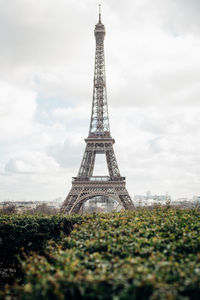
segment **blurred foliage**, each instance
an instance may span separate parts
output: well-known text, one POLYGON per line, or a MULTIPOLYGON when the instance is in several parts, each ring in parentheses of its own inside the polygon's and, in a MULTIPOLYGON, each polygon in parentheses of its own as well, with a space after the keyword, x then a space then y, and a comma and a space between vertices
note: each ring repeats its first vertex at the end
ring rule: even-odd
POLYGON ((74 225, 74 229, 69 236, 65 236, 57 242, 49 242, 43 254, 33 253, 26 258, 22 263, 25 274, 23 284, 15 282, 13 286, 7 286, 3 295, 6 299, 111 299, 128 299, 163 299, 176 300, 199 299, 200 285, 200 212, 196 210, 176 210, 157 207, 153 210, 141 209, 137 211, 106 214, 100 214, 86 215, 74 225))
POLYGON ((63 216, 57 215, 53 216, 41 215, 43 214, 33 216, 29 215, 22 215, 10 214, 6 215, 1 214, 0 217, 0 279, 1 285, 12 282, 15 277, 21 278, 23 274, 19 260, 23 255, 27 255, 30 251, 36 251, 42 254, 46 246, 47 240, 57 240, 61 238, 62 232, 65 236, 69 234, 73 228, 73 224, 81 220, 80 216, 63 216))

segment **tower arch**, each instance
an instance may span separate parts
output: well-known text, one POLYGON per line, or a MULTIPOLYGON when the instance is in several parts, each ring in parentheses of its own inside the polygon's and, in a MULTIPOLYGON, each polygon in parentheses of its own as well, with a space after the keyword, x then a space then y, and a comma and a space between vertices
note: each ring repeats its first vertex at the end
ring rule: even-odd
POLYGON ((117 195, 109 195, 106 193, 93 193, 91 194, 86 196, 82 196, 81 198, 76 201, 69 212, 70 213, 78 213, 81 209, 84 204, 88 201, 90 200, 94 200, 97 197, 105 197, 109 199, 107 200, 113 200, 115 201, 123 207, 123 203, 121 201, 118 197, 117 195))

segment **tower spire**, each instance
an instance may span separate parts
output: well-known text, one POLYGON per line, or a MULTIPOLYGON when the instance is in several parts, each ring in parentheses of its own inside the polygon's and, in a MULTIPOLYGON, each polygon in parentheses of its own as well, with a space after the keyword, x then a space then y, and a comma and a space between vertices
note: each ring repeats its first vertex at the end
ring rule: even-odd
POLYGON ((99 23, 101 23, 101 4, 99 4, 99 23))

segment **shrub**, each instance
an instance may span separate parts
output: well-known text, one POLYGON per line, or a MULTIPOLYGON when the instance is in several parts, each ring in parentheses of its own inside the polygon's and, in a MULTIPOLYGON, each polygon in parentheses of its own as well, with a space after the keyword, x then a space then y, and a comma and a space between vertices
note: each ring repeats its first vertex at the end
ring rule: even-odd
POLYGON ((36 251, 42 254, 46 246, 47 240, 58 240, 63 232, 66 236, 70 233, 73 228, 74 223, 82 221, 80 216, 50 216, 40 215, 36 216, 26 215, 24 216, 11 214, 13 215, 1 215, 0 218, 0 279, 2 283, 8 282, 12 282, 13 278, 22 276, 21 269, 21 265, 19 262, 18 257, 22 257, 22 253, 27 254, 31 251, 36 251))
POLYGON ((193 210, 159 209, 153 210, 139 209, 139 211, 108 214, 96 214, 84 216, 81 224, 77 224, 69 236, 62 239, 55 245, 48 245, 44 255, 32 254, 23 264, 25 274, 24 285, 17 284, 12 288, 7 288, 5 295, 15 294, 16 298, 25 299, 131 299, 183 299, 198 299, 200 291, 200 212, 193 210))

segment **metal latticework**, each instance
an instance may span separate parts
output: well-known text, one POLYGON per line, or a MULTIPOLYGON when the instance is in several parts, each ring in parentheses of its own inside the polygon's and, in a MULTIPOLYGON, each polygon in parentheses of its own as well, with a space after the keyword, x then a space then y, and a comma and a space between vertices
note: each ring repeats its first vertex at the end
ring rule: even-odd
POLYGON ((89 137, 85 139, 86 147, 81 164, 77 177, 74 177, 72 181, 72 187, 62 207, 62 211, 68 213, 78 213, 85 201, 97 196, 107 197, 116 200, 126 209, 134 209, 133 203, 125 187, 125 177, 121 177, 118 166, 113 147, 115 140, 111 137, 110 132, 108 112, 106 87, 105 66, 104 47, 105 27, 101 21, 101 14, 99 11, 99 21, 95 28, 96 49, 95 58, 94 83, 93 90, 93 97, 91 119, 89 133, 89 137), (93 176, 95 160, 96 155, 101 153, 105 154, 109 175, 110 176, 93 176))
POLYGON ((89 136, 97 136, 101 137, 110 135, 109 120, 108 114, 107 99, 106 85, 105 70, 104 44, 105 30, 105 26, 101 23, 101 19, 99 19, 99 23, 95 27, 95 31, 94 31, 96 42, 95 65, 94 76, 93 99, 91 119, 90 127, 89 136))

